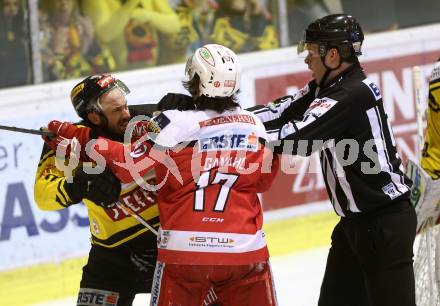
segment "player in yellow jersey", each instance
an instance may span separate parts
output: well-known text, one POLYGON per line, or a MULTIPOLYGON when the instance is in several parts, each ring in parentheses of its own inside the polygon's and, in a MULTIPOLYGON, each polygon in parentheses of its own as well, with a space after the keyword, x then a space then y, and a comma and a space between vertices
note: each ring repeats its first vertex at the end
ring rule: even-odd
MULTIPOLYGON (((52 147, 45 145, 38 167, 34 189, 35 201, 41 210, 59 210, 83 202, 87 207, 89 219, 92 245, 87 263, 83 270, 77 302, 77 306, 131 306, 136 293, 150 293, 157 256, 157 243, 155 234, 150 231, 136 220, 113 203, 118 201, 127 206, 154 227, 158 229, 159 223, 157 201, 155 192, 148 191, 136 184, 122 184, 107 170, 100 174, 87 174, 80 163, 71 176, 61 170, 62 168, 56 162, 56 153, 52 147)), ((137 115, 147 115, 156 110, 183 107, 186 95, 168 94, 157 104, 136 105, 128 107, 125 97, 130 91, 123 82, 110 75, 94 75, 86 78, 74 87, 71 92, 71 99, 76 112, 82 120, 76 125, 84 127, 84 132, 90 129, 92 138, 105 137, 122 142, 130 119, 137 115)), ((137 123, 130 141, 146 133, 142 124, 137 123)), ((205 305, 211 305, 217 298, 211 290, 205 300, 205 305)), ((143 178, 151 185, 154 185, 154 172, 143 178)))
POLYGON ((168 2, 163 0, 129 0, 125 1, 117 0, 94 0, 92 1, 82 1, 82 8, 85 15, 90 17, 94 26, 96 35, 102 44, 110 49, 116 61, 117 66, 115 70, 121 70, 146 67, 156 65, 158 58, 158 54, 160 47, 158 43, 158 33, 173 34, 179 33, 180 25, 177 14, 172 9, 168 2))
MULTIPOLYGON (((76 171, 70 183, 64 173, 56 167, 55 152, 45 144, 37 172, 34 191, 36 203, 42 210, 60 210, 83 201, 87 208, 89 217, 92 244, 88 261, 83 271, 77 305, 104 305, 102 301, 107 305, 130 306, 136 293, 149 292, 156 260, 156 236, 137 221, 112 204, 118 200, 126 204, 156 228, 159 224, 156 194, 145 190, 136 185, 122 185, 108 170, 98 175, 88 175, 82 170, 76 171)), ((128 108, 125 96, 129 91, 123 83, 109 75, 97 75, 86 78, 72 89, 71 98, 76 111, 83 121, 78 124, 91 127, 95 137, 106 135, 115 140, 122 140, 127 124, 136 111, 128 108)), ((150 113, 155 105, 141 105, 143 114, 150 113)))
POLYGON ((429 220, 432 224, 440 223, 440 58, 434 66, 430 76, 427 117, 427 128, 425 134, 425 141, 422 154, 421 163, 422 170, 411 162, 408 165, 407 171, 413 181, 411 200, 416 209, 418 218, 418 228, 420 228, 429 220))
POLYGON ((429 108, 427 114, 428 125, 425 136, 426 137, 422 155, 421 163, 423 168, 430 176, 434 180, 440 179, 440 57, 435 65, 430 77, 429 90, 429 108))

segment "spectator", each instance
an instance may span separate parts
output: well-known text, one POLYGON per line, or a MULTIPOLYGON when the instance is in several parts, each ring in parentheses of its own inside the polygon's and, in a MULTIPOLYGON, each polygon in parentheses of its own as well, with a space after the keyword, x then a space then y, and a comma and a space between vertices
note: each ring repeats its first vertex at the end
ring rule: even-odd
POLYGON ((265 7, 261 4, 260 0, 241 0, 237 1, 227 0, 218 0, 219 8, 216 14, 216 18, 210 40, 214 42, 227 46, 237 52, 245 52, 275 48, 279 47, 279 43, 275 28, 271 23, 272 17, 265 7))
POLYGON ((93 27, 90 20, 79 13, 78 3, 74 0, 45 0, 41 2, 40 16, 40 27, 41 31, 40 42, 40 47, 42 55, 44 81, 50 81, 63 79, 74 78, 89 74, 109 71, 114 69, 114 62, 109 53, 102 50, 94 39, 94 34, 93 27))
POLYGON ((316 19, 324 16, 330 13, 330 12, 323 0, 287 0, 288 12, 288 22, 289 36, 290 44, 297 44, 302 37, 303 33, 303 29, 307 27, 307 25, 316 19))
POLYGON ((28 35, 25 15, 21 4, 21 0, 0 0, 0 68, 0 88, 16 86, 27 84, 30 82, 31 76, 29 56, 28 35))
POLYGON ((180 25, 180 31, 176 34, 167 34, 161 35, 160 43, 162 50, 159 56, 159 65, 182 62, 186 61, 187 56, 200 46, 206 41, 208 34, 206 30, 210 28, 206 17, 213 14, 213 9, 217 7, 215 2, 211 1, 195 0, 181 0, 174 9, 179 17, 180 25))
POLYGON ((118 0, 94 0, 82 2, 84 13, 91 18, 98 38, 101 43, 109 48, 116 61, 116 69, 121 70, 150 67, 157 64, 159 51, 158 33, 174 34, 179 32, 180 26, 177 14, 172 9, 167 1, 159 0, 129 0, 125 2, 118 0))
MULTIPOLYGON (((380 0, 358 1, 341 0, 341 3, 344 13, 350 14, 356 16, 358 20, 363 26, 365 32, 373 32, 393 30, 398 29, 397 14, 401 9, 403 2, 410 2, 406 0, 402 1, 389 0, 385 1, 380 0), (375 18, 371 18, 371 16, 375 16, 375 18)), ((410 4, 414 4, 412 0, 410 4)))

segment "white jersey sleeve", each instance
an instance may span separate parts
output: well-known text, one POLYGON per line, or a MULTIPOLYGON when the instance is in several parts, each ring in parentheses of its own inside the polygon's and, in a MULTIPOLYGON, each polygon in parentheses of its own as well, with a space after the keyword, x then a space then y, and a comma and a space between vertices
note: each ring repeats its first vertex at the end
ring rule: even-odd
POLYGON ((197 120, 194 120, 195 115, 196 111, 187 111, 169 110, 164 112, 153 118, 155 125, 158 129, 158 133, 153 141, 157 144, 166 147, 173 147, 184 141, 189 141, 193 140, 193 136, 198 132, 200 128, 197 120))

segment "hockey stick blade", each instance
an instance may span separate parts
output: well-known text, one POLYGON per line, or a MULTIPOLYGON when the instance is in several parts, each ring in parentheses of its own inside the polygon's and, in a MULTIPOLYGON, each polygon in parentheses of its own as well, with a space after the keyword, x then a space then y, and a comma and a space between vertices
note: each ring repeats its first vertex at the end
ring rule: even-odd
POLYGON ((37 135, 51 137, 55 136, 54 135, 53 133, 48 131, 43 128, 38 129, 40 130, 21 128, 8 126, 0 125, 0 130, 5 130, 14 132, 18 132, 23 133, 37 135))

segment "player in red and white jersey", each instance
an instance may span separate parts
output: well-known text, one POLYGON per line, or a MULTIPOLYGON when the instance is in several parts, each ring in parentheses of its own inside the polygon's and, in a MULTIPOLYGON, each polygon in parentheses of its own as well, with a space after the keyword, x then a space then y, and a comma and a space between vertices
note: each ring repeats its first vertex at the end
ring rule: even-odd
MULTIPOLYGON (((92 159, 105 158, 107 165, 122 182, 138 181, 151 167, 155 169, 159 190, 159 212, 161 227, 158 242, 158 259, 152 291, 151 305, 201 305, 209 290, 212 286, 221 305, 277 305, 268 259, 269 255, 262 229, 263 220, 262 209, 257 193, 263 192, 269 188, 278 167, 278 160, 265 145, 267 137, 263 124, 251 113, 240 109, 235 95, 240 85, 241 66, 236 55, 226 47, 218 45, 207 45, 198 49, 188 61, 186 70, 189 80, 183 84, 192 95, 196 111, 165 111, 151 121, 150 129, 157 133, 154 138, 138 142, 127 148, 119 143, 104 139, 94 146, 89 155, 92 159)), ((66 123, 51 122, 48 129, 65 138, 75 138, 75 127, 66 123)), ((83 148, 89 139, 82 133, 79 140, 83 148)))

